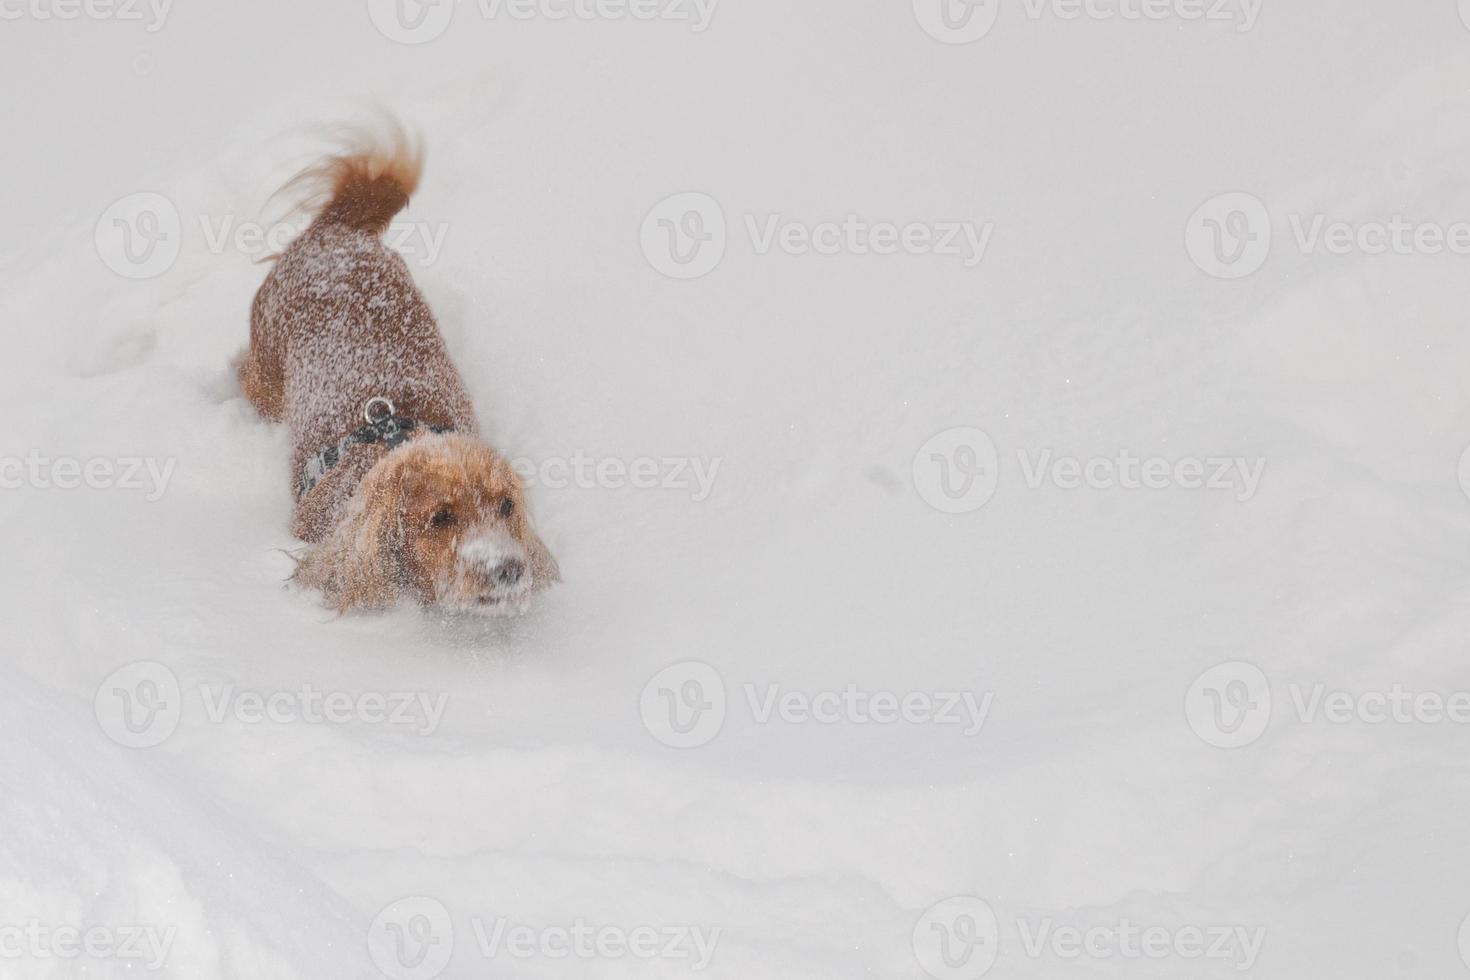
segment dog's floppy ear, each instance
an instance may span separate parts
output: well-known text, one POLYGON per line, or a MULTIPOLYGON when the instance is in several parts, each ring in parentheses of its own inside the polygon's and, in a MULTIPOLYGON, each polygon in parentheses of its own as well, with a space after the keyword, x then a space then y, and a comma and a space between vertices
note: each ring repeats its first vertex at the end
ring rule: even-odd
POLYGON ((326 601, 342 612, 355 607, 374 608, 388 605, 398 596, 400 557, 403 539, 400 469, 384 459, 368 473, 348 503, 341 521, 317 544, 310 546, 299 561, 292 579, 303 585, 320 589, 326 601))
POLYGON ((540 591, 562 580, 558 563, 548 548, 536 533, 528 520, 522 520, 516 534, 521 544, 525 548, 532 577, 532 591, 540 591))

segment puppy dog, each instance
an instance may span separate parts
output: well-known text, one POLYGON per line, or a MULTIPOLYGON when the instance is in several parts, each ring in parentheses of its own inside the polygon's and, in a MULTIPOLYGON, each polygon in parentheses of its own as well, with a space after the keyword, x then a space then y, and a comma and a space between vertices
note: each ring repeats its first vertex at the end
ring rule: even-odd
POLYGON ((404 597, 449 611, 500 614, 524 610, 530 595, 560 580, 558 564, 532 527, 520 482, 507 461, 480 438, 473 408, 433 317, 401 257, 383 244, 381 235, 415 190, 422 170, 423 150, 395 121, 376 134, 356 132, 341 152, 304 171, 283 189, 309 190, 316 213, 311 225, 285 249, 253 299, 249 347, 239 364, 240 387, 261 415, 289 426, 295 534, 309 544, 293 575, 296 582, 317 589, 338 610, 384 607, 404 597))

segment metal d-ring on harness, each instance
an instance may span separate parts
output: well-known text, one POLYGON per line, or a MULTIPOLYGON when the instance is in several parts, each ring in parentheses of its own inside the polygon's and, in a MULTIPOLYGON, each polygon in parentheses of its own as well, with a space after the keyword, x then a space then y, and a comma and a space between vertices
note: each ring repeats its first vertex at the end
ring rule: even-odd
MULTIPOLYGON (((363 416, 366 424, 350 433, 334 444, 325 448, 306 461, 303 472, 302 487, 297 497, 303 497, 318 484, 328 471, 337 465, 352 445, 381 443, 390 451, 405 442, 420 425, 416 420, 398 416, 393 404, 387 397, 377 396, 366 401, 363 416)), ((427 425, 429 432, 442 433, 452 431, 452 427, 427 425)))

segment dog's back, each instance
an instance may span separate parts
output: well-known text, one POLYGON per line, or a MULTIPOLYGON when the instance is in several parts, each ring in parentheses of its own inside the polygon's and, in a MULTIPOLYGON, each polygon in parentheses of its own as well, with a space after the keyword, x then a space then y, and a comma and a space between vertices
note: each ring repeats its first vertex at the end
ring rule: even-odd
MULTIPOLYGON (((473 434, 477 427, 462 381, 448 356, 431 310, 418 290, 402 257, 382 244, 381 235, 417 186, 423 155, 397 126, 376 138, 358 136, 356 146, 301 173, 287 187, 316 191, 321 205, 311 225, 282 253, 252 303, 250 348, 240 366, 241 388, 262 414, 287 424, 291 432, 293 489, 300 493, 303 462, 362 424, 363 407, 371 398, 390 398, 398 413, 419 423, 473 434)), ((298 533, 313 531, 316 521, 298 522, 298 533)), ((349 478, 357 467, 348 465, 340 476, 349 478)))

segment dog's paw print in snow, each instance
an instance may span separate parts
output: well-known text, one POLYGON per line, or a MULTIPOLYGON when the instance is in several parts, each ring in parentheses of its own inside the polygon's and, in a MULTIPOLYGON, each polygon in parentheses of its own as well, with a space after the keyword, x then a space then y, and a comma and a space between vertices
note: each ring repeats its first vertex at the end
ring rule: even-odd
POLYGON ((106 336, 93 339, 89 342, 73 346, 68 355, 69 372, 80 378, 93 378, 123 372, 146 362, 158 347, 157 333, 149 324, 133 324, 106 336))
POLYGON ((890 497, 897 497, 902 493, 904 486, 903 480, 889 467, 880 464, 876 464, 866 469, 865 476, 868 482, 877 487, 890 497))
POLYGON ((110 285, 104 293, 81 291, 73 318, 76 326, 62 335, 68 372, 78 377, 93 378, 124 372, 147 362, 159 348, 163 312, 178 296, 162 293, 156 285, 127 283, 122 286, 110 285), (96 310, 95 316, 84 310, 86 306, 96 310))

